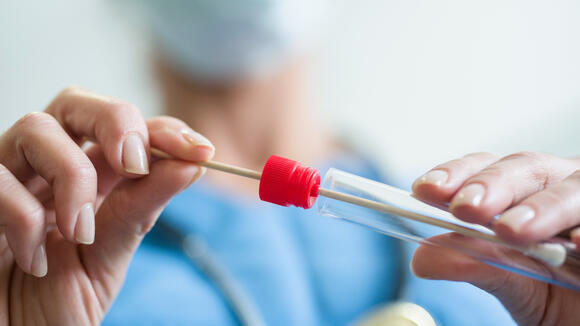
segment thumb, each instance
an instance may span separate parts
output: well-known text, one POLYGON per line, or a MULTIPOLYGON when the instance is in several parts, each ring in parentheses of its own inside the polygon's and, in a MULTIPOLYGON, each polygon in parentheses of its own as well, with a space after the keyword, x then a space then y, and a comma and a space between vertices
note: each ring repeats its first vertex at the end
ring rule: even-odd
POLYGON ((151 165, 150 174, 139 179, 125 179, 108 195, 97 212, 96 221, 95 241, 93 245, 80 247, 83 260, 88 275, 92 279, 94 284, 100 284, 95 289, 100 298, 110 303, 114 299, 122 284, 128 265, 134 253, 144 236, 152 227, 163 209, 172 197, 186 188, 202 174, 204 169, 196 165, 182 161, 172 160, 159 160, 151 165))
MULTIPOLYGON (((478 251, 482 251, 482 242, 453 233, 449 233, 428 239, 428 241, 442 245, 438 246, 423 244, 416 250, 411 265, 411 269, 415 275, 421 278, 441 280, 461 281, 470 283, 495 296, 505 307, 519 325, 529 325, 538 324, 542 319, 546 311, 549 292, 549 286, 545 283, 497 268, 479 261, 456 250, 449 248, 469 248, 477 245, 478 251)), ((483 247, 483 250, 489 249, 491 256, 501 256, 506 253, 497 253, 498 247, 488 248, 483 247)))

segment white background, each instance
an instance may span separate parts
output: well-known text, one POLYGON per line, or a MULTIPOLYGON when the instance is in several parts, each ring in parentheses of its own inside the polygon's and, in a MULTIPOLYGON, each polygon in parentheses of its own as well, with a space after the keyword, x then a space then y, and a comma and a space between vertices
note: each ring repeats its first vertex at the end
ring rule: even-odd
MULTIPOLYGON (((572 0, 529 1, 501 0, 472 1, 462 0, 382 0, 350 1, 331 1, 335 13, 330 36, 323 44, 317 69, 317 93, 321 108, 339 133, 352 139, 360 148, 375 154, 395 180, 408 184, 409 180, 434 164, 469 152, 486 150, 505 154, 522 150, 539 150, 567 156, 580 154, 580 2, 572 0)), ((65 0, 37 1, 0 0, 0 129, 4 130, 26 112, 42 110, 54 95, 67 85, 76 84, 106 94, 123 98, 136 104, 150 117, 158 107, 153 85, 147 70, 147 41, 144 31, 126 10, 112 5, 113 1, 65 0)))

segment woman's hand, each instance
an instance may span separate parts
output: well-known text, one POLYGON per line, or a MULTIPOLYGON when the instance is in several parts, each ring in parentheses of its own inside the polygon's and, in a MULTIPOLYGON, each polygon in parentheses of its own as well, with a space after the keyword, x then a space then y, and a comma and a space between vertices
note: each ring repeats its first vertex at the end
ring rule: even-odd
MULTIPOLYGON (((528 244, 548 239, 564 231, 571 230, 571 239, 580 246, 580 160, 559 158, 551 155, 525 152, 500 158, 488 153, 476 153, 439 165, 418 179, 413 186, 415 196, 428 202, 439 204, 450 203, 450 212, 464 221, 491 226, 501 238, 516 244, 528 244)), ((432 279, 443 279, 469 282, 495 295, 504 305, 519 325, 577 325, 580 318, 580 293, 498 269, 452 250, 422 245, 416 252, 411 266, 416 276, 432 279)))
POLYGON ((44 112, 30 114, 22 118, 0 137, 0 325, 99 325, 120 289, 130 260, 143 237, 152 226, 171 197, 183 190, 198 178, 205 171, 198 166, 184 162, 209 160, 213 155, 214 149, 211 143, 177 119, 162 117, 146 121, 133 105, 76 88, 71 88, 60 93, 44 112), (169 160, 149 161, 149 146, 153 146, 185 161, 169 160), (95 140, 97 144, 82 146, 86 139, 95 140))

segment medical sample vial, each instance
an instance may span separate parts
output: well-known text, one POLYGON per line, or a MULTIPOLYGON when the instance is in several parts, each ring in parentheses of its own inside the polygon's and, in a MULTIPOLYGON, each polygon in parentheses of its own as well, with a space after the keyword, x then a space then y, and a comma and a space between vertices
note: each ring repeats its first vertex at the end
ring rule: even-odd
POLYGON ((555 238, 550 241, 529 246, 520 246, 508 243, 500 238, 490 229, 480 225, 465 222, 456 218, 443 207, 436 207, 423 202, 413 197, 411 193, 382 183, 332 168, 322 177, 317 170, 303 165, 298 162, 273 155, 265 165, 260 178, 260 199, 283 206, 295 206, 308 209, 316 205, 317 212, 321 215, 339 219, 369 228, 386 235, 414 243, 450 248, 489 264, 506 270, 547 282, 574 289, 580 291, 580 257, 574 243, 566 240, 555 238))

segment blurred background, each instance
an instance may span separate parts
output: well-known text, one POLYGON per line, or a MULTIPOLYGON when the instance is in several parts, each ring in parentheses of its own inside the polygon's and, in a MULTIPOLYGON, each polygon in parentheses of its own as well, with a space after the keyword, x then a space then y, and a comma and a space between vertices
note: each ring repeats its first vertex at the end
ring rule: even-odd
MULTIPOLYGON (((359 1, 333 0, 330 25, 318 52, 315 77, 315 92, 317 103, 336 132, 376 158, 400 186, 408 187, 412 179, 435 164, 475 151, 490 151, 504 154, 524 150, 543 151, 565 156, 580 155, 580 2, 572 0, 532 1, 500 0, 478 1, 454 0, 373 0, 359 1)), ((150 47, 146 29, 133 11, 135 7, 110 1, 68 0, 38 1, 0 0, 0 129, 4 130, 25 113, 42 110, 61 89, 69 85, 79 85, 97 92, 125 99, 138 105, 148 117, 156 114, 159 102, 149 67, 150 47)))

